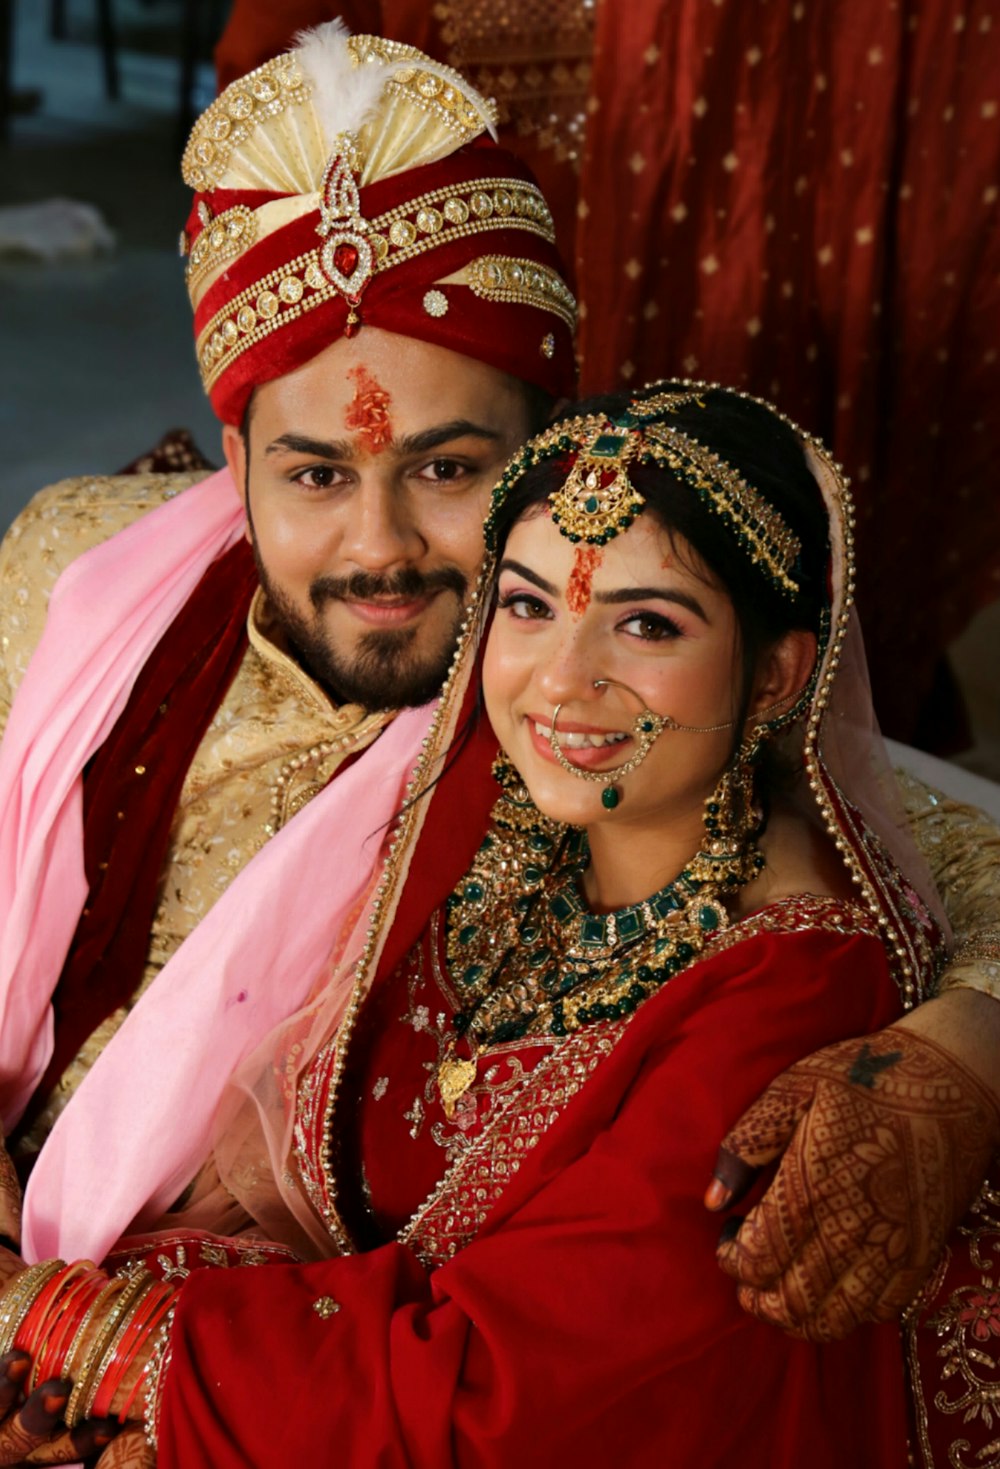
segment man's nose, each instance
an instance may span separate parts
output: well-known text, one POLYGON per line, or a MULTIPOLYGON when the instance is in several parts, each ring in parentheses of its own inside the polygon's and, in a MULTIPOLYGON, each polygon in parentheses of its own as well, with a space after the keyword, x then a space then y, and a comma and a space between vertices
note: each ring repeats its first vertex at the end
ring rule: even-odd
POLYGON ((365 571, 384 571, 399 565, 411 563, 420 558, 426 547, 403 496, 391 482, 380 476, 373 475, 363 479, 352 499, 343 549, 346 559, 365 571))

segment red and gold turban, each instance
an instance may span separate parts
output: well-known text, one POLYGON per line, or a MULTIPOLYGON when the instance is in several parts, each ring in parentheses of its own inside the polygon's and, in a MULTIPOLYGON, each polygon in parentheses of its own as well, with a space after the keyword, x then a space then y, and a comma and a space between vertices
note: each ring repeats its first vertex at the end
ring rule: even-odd
POLYGON ((182 239, 202 380, 220 419, 238 425, 253 387, 292 371, 343 335, 352 335, 366 324, 455 350, 560 396, 573 390, 575 301, 564 280, 548 206, 526 168, 489 138, 494 107, 454 72, 409 47, 367 36, 350 37, 333 21, 302 38, 300 45, 228 87, 196 123, 184 155, 182 174, 197 196, 182 239))

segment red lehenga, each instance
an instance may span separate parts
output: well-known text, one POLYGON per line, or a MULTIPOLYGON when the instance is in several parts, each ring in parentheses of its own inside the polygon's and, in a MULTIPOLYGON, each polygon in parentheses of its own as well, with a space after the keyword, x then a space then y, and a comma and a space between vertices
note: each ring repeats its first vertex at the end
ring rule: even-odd
POLYGON ((282 1213, 309 1255, 307 1263, 194 1272, 181 1293, 159 1407, 160 1463, 166 1469, 331 1462, 354 1466, 509 1466, 594 1465, 895 1466, 908 1463, 902 1356, 896 1327, 862 1328, 845 1342, 817 1348, 746 1317, 713 1259, 719 1223, 700 1203, 720 1138, 745 1106, 786 1064, 826 1043, 885 1025, 925 990, 939 936, 926 906, 886 849, 900 838, 878 813, 874 742, 850 603, 850 521, 837 475, 817 451, 812 462, 831 508, 833 629, 803 741, 805 809, 819 810, 857 884, 856 902, 804 896, 779 902, 731 926, 628 1018, 587 1025, 559 1041, 549 1036, 496 1047, 450 1118, 438 1098, 437 1072, 455 998, 442 937, 442 908, 470 866, 489 827, 498 789, 489 773, 496 744, 485 722, 466 726, 475 698, 477 617, 472 616, 415 780, 420 790, 451 753, 440 780, 402 813, 376 902, 352 998, 336 1029, 327 1023, 323 987, 312 1011, 290 1021, 243 1078, 251 1118, 230 1127, 251 1145, 221 1139, 217 1155, 224 1184, 280 1239, 282 1213))
POLYGON ((329 1463, 404 1466, 621 1465, 867 1466, 889 1469, 907 1464, 902 1361, 896 1327, 865 1328, 838 1346, 816 1349, 744 1316, 713 1258, 720 1223, 700 1203, 719 1139, 746 1103, 787 1063, 829 1041, 881 1027, 898 1014, 898 998, 871 915, 855 904, 804 899, 775 906, 740 925, 627 1021, 587 1027, 557 1046, 548 1038, 502 1048, 454 1121, 445 1118, 434 1080, 453 1001, 436 922, 405 962, 375 985, 356 1028, 334 1111, 328 1109, 335 1054, 325 1049, 309 1073, 300 1107, 303 1176, 333 1236, 364 1248, 325 1262, 267 1270, 202 1272, 182 1292, 161 1415, 161 1466, 329 1463), (337 1168, 329 1169, 330 1128, 339 1141, 337 1168))

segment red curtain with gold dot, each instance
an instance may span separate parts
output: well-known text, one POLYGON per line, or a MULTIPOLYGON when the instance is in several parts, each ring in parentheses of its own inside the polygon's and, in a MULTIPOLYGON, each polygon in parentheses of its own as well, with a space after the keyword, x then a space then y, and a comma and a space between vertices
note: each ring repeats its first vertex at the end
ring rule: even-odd
MULTIPOLYGON (((564 254, 574 265, 581 306, 581 387, 588 393, 677 373, 716 379, 764 396, 831 444, 852 477, 859 506, 860 596, 878 709, 886 732, 945 750, 962 728, 940 680, 942 653, 976 611, 1000 593, 1000 0, 597 0, 354 0, 347 6, 312 2, 314 20, 346 10, 348 22, 422 47, 455 66, 501 101, 505 140, 527 157, 554 206, 564 254)), ((260 0, 236 0, 232 30, 238 31, 260 0)))

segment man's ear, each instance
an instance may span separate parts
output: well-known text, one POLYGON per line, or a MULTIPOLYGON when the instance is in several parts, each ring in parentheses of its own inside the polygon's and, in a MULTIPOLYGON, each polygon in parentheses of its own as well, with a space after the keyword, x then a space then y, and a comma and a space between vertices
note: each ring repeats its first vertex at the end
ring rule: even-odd
POLYGON ((797 629, 785 633, 764 655, 755 682, 749 710, 750 715, 758 714, 775 704, 784 704, 789 707, 808 682, 813 670, 817 654, 817 642, 815 634, 810 631, 797 629))
MULTIPOLYGON (((222 445, 226 462, 246 511, 247 507, 247 484, 246 477, 247 455, 247 444, 240 429, 230 424, 224 424, 222 432, 222 445)), ((249 522, 245 529, 245 537, 249 542, 250 538, 249 522)))

